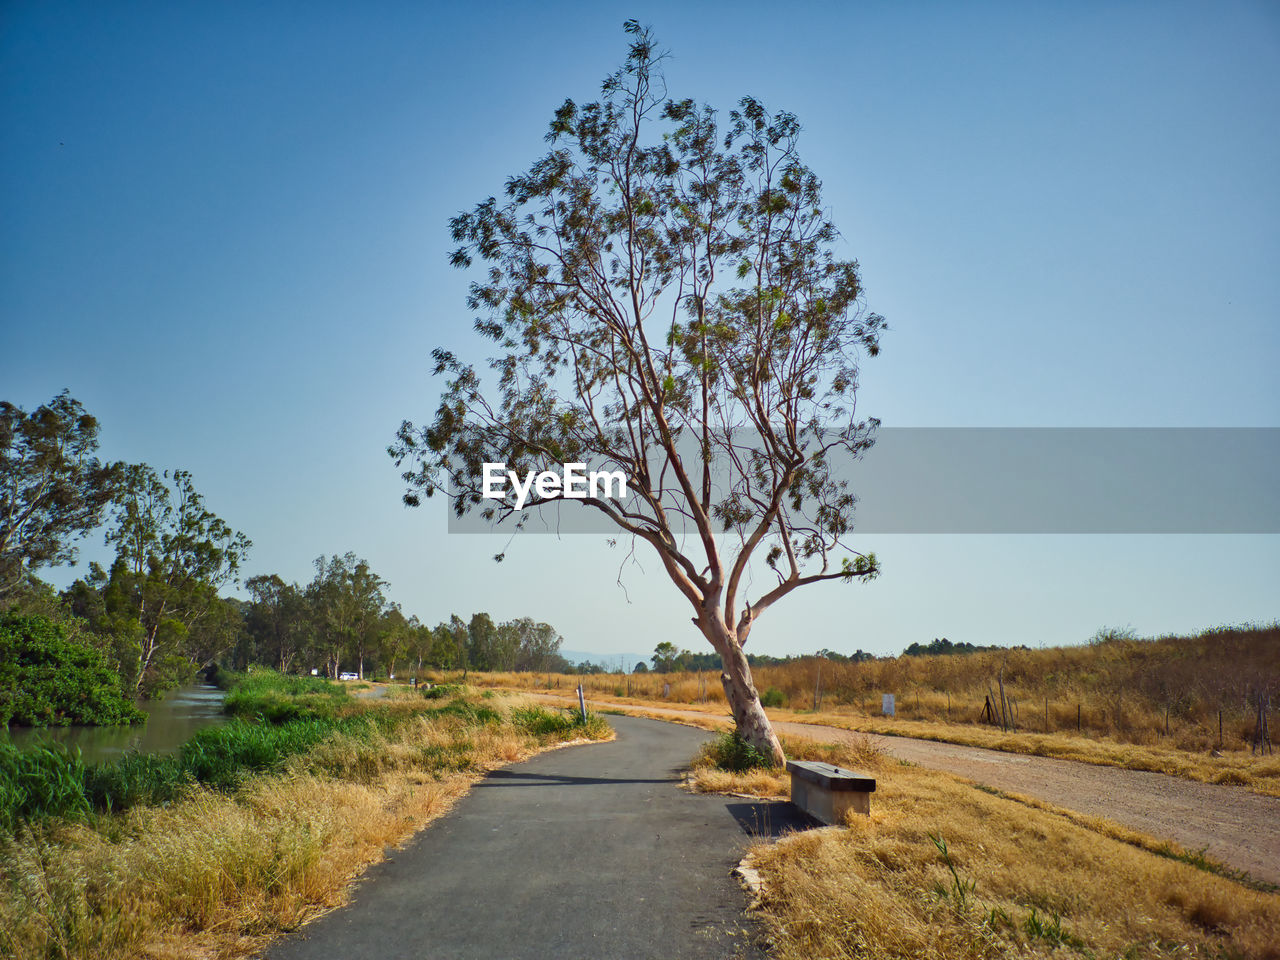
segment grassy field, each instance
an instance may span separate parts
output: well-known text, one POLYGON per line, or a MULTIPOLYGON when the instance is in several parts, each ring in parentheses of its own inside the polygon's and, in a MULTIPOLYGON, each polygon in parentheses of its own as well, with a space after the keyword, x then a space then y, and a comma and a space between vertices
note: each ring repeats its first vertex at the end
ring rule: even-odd
MULTIPOLYGON (((825 724, 857 731, 923 738, 1170 774, 1204 782, 1240 785, 1264 794, 1280 795, 1280 754, 1254 753, 1248 741, 1256 726, 1258 691, 1273 695, 1268 717, 1275 719, 1275 696, 1280 686, 1280 625, 1217 629, 1194 636, 1143 640, 1119 634, 1084 646, 893 658, 853 664, 807 659, 752 670, 773 719, 825 724), (1010 704, 1004 726, 983 721, 983 708, 988 697, 998 704, 1000 679, 1010 704), (897 716, 889 719, 881 714, 881 693, 895 693, 897 716)), ((581 681, 591 699, 633 704, 677 704, 724 713, 724 695, 716 673, 589 675, 475 674, 472 681, 486 686, 567 693, 581 681)))
MULTIPOLYGON (((609 736, 599 716, 584 728, 568 714, 466 687, 438 688, 425 695, 397 687, 376 698, 352 697, 340 684, 261 673, 242 681, 227 699, 232 722, 194 737, 175 758, 132 758, 91 768, 62 753, 0 756, 0 926, 0 955, 24 958, 243 957, 345 899, 351 879, 453 804, 484 771, 572 738, 609 736)), ((1280 958, 1280 895, 1221 875, 1203 858, 1117 826, 983 791, 945 774, 898 763, 864 741, 841 747, 788 737, 787 754, 866 770, 878 778, 872 816, 755 845, 752 855, 767 888, 757 910, 777 960, 1026 957, 1139 958, 1280 958)), ((787 778, 770 769, 726 770, 735 754, 712 750, 695 762, 691 789, 785 798, 787 778)), ((1085 743, 1122 749, 1135 746, 1081 737, 1085 743)), ((707 712, 705 726, 723 723, 707 712)))
POLYGON ((22 958, 242 957, 257 952, 269 939, 344 901, 350 880, 444 811, 485 771, 571 739, 611 737, 606 723, 592 715, 584 726, 568 714, 464 689, 431 701, 404 688, 379 699, 352 698, 335 686, 259 673, 228 698, 237 720, 197 735, 175 758, 131 757, 117 763, 87 768, 75 756, 46 752, 30 762, 13 755, 0 756, 0 794, 9 824, 0 831, 0 956, 22 958))
MULTIPOLYGON (((987 793, 948 775, 901 764, 877 752, 868 742, 843 747, 786 737, 787 755, 824 761, 869 772, 878 778, 870 817, 851 815, 847 826, 806 831, 756 845, 750 855, 766 886, 756 912, 766 928, 776 960, 857 960, 1055 957, 1108 958, 1241 958, 1271 960, 1280 956, 1280 897, 1204 870, 1202 862, 1149 838, 1110 835, 1103 824, 1080 824, 1059 813, 987 793)), ((693 789, 774 797, 787 796, 788 779, 771 770, 727 771, 717 766, 718 751, 709 751, 695 761, 693 789)))

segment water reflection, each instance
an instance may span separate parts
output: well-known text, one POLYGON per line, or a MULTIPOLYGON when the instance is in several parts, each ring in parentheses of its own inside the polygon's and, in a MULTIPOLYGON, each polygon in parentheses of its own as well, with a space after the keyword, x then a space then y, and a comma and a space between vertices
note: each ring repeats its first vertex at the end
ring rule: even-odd
POLYGON ((91 763, 113 759, 130 750, 148 753, 173 753, 198 730, 227 720, 222 711, 224 691, 214 686, 201 684, 170 691, 164 700, 139 702, 138 706, 149 715, 146 723, 130 726, 100 727, 83 726, 40 728, 12 727, 7 732, 0 727, 0 741, 8 741, 23 749, 41 744, 60 743, 69 747, 78 746, 86 762, 91 763))

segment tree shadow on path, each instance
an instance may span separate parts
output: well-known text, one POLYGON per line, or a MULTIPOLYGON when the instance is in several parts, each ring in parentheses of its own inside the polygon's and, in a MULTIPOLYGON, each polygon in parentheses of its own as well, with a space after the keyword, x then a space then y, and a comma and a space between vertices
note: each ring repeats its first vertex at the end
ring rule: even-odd
POLYGON ((568 785, 644 784, 680 783, 680 778, 676 776, 656 779, 640 779, 574 776, 500 770, 491 772, 485 779, 476 784, 476 788, 493 787, 545 786, 568 785))

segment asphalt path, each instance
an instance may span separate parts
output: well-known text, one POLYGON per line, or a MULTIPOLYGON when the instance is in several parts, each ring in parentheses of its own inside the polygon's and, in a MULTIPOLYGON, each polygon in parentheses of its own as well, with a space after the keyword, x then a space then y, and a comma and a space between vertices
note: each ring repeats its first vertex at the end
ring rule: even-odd
POLYGON ((561 748, 491 773, 445 816, 366 873, 348 905, 324 916, 267 950, 269 960, 407 960, 479 958, 486 960, 544 960, 551 957, 663 960, 763 960, 756 927, 745 915, 746 895, 730 873, 754 838, 801 825, 791 805, 694 794, 680 788, 681 773, 709 733, 694 728, 640 718, 610 716, 618 738, 612 742, 561 748))

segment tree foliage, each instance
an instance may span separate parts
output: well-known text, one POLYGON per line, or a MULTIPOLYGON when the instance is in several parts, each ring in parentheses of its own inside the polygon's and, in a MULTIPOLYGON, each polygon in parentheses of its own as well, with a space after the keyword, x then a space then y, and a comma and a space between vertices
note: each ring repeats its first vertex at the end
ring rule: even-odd
POLYGON ((142 721, 146 717, 122 691, 120 677, 100 651, 84 642, 69 638, 65 627, 45 617, 0 613, 0 724, 35 726, 63 726, 73 724, 110 725, 142 721))
POLYGON ((277 574, 263 575, 250 578, 244 584, 251 598, 246 613, 246 626, 250 634, 258 639, 260 655, 269 660, 280 673, 289 673, 298 655, 306 648, 311 620, 302 595, 296 584, 288 584, 277 574))
POLYGON ((372 571, 367 560, 357 558, 353 552, 341 556, 319 557, 314 561, 316 574, 308 589, 308 596, 316 612, 315 625, 325 654, 326 670, 330 677, 338 677, 344 652, 350 651, 358 661, 358 674, 362 680, 367 653, 376 646, 380 618, 387 604, 383 591, 387 583, 372 571))
POLYGON ((974 653, 991 651, 1004 648, 994 646, 987 646, 977 645, 967 642, 951 642, 946 638, 936 639, 927 644, 914 642, 903 650, 903 656, 929 656, 974 653))
POLYGON ((837 232, 822 204, 820 180, 798 156, 799 121, 747 96, 723 123, 712 107, 668 96, 651 32, 629 20, 630 50, 624 66, 604 81, 600 100, 582 105, 566 99, 549 126, 550 150, 525 171, 508 179, 503 200, 491 197, 451 221, 455 266, 487 265, 467 297, 477 331, 492 343, 494 385, 483 385, 479 372, 446 350, 435 350, 435 372, 448 378, 435 418, 422 428, 405 421, 390 451, 408 484, 407 504, 444 491, 459 516, 474 510, 497 521, 540 508, 550 498, 534 495, 521 513, 513 502, 484 499, 482 463, 501 462, 522 475, 576 461, 625 472, 633 495, 626 502, 595 495, 576 501, 655 549, 669 577, 692 607, 695 624, 725 661, 723 681, 739 727, 754 745, 782 757, 759 703, 742 650, 754 620, 795 588, 828 579, 870 579, 879 572, 875 557, 848 548, 855 499, 831 461, 859 456, 872 442, 876 421, 859 419, 854 411, 859 357, 877 353, 884 319, 865 308, 858 263, 836 255, 837 232), (777 580, 749 600, 753 558, 761 556, 777 580))
POLYGON ((74 539, 97 527, 114 491, 119 465, 101 463, 94 455, 98 447, 99 423, 65 390, 29 414, 8 401, 0 402, 0 604, 20 585, 27 571, 75 561, 74 539))
POLYGON ((219 601, 218 588, 234 580, 252 542, 205 507, 188 471, 174 470, 159 474, 145 463, 124 467, 107 542, 116 546, 117 556, 104 591, 117 632, 132 632, 136 637, 136 651, 126 658, 135 690, 147 683, 171 684, 184 665, 201 666, 201 658, 189 657, 191 630, 203 621, 227 616, 228 610, 219 601))

